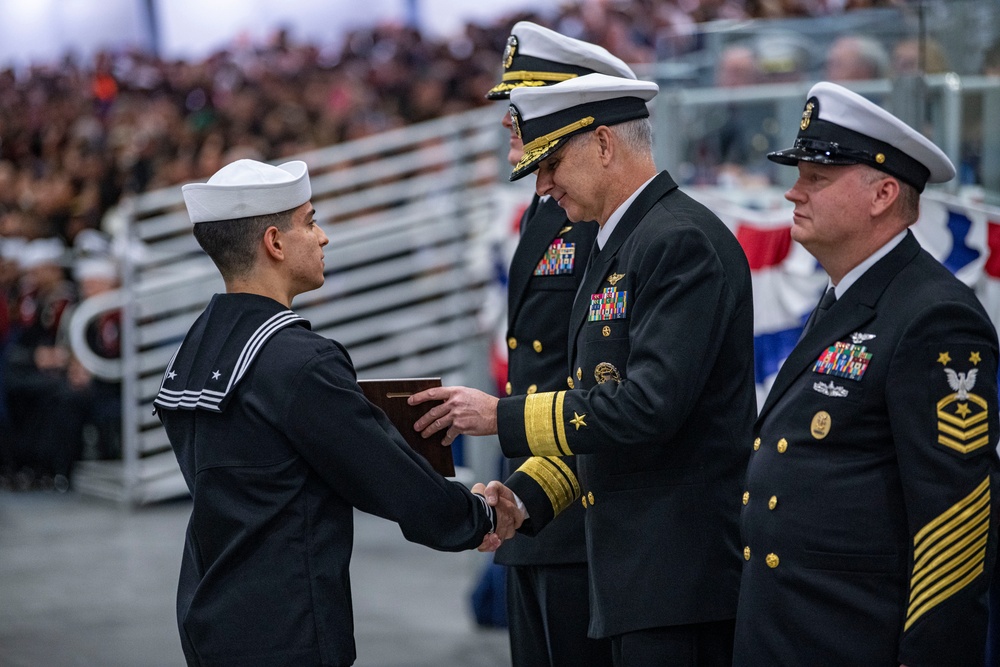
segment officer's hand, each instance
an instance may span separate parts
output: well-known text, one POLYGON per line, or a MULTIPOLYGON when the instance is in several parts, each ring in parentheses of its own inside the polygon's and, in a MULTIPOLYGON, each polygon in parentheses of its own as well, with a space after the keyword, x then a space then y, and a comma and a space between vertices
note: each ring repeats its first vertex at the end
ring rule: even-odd
POLYGON ((485 487, 479 482, 472 488, 472 492, 483 495, 496 512, 495 520, 496 524, 494 533, 487 535, 478 549, 479 551, 488 552, 496 551, 504 540, 512 539, 524 520, 524 511, 518 507, 516 499, 512 491, 501 483, 497 481, 492 481, 485 487))
POLYGON ((491 435, 497 433, 497 398, 475 389, 457 386, 433 388, 414 394, 408 398, 408 404, 415 405, 431 400, 444 401, 441 405, 434 406, 414 424, 414 429, 420 432, 425 439, 440 431, 447 429, 443 442, 444 445, 450 445, 459 434, 478 435, 491 435))

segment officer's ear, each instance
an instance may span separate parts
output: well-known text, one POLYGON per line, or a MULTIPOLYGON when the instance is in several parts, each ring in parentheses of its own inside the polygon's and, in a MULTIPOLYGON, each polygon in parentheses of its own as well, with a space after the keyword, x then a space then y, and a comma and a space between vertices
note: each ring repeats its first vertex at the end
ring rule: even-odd
POLYGON ((871 206, 870 213, 873 218, 879 217, 891 209, 900 196, 900 184, 897 179, 886 174, 884 177, 876 180, 872 183, 871 198, 871 206))
POLYGON ((609 127, 605 125, 601 125, 593 132, 599 156, 602 166, 607 167, 610 163, 615 151, 615 138, 609 127))

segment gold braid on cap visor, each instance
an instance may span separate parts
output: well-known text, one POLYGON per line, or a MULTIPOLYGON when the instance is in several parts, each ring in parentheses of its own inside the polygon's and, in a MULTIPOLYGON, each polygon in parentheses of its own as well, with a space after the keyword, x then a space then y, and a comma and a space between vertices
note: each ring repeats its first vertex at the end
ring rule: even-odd
POLYGON ((536 138, 524 146, 524 153, 514 169, 515 173, 525 168, 554 148, 558 144, 560 139, 565 136, 590 125, 595 121, 594 117, 588 116, 573 123, 536 138))
POLYGON ((579 76, 574 73, 565 73, 517 70, 513 71, 505 72, 502 77, 502 81, 541 81, 562 82, 579 76))

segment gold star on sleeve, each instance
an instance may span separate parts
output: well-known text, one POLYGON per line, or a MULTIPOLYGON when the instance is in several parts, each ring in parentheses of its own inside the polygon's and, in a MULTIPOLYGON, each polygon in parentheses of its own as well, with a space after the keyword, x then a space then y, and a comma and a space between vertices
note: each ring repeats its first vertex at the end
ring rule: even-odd
POLYGON ((937 361, 938 363, 942 363, 943 365, 947 365, 951 360, 949 353, 946 351, 939 354, 937 361))
POLYGON ((574 411, 574 418, 570 420, 570 423, 574 425, 577 431, 582 426, 586 426, 584 419, 586 416, 585 412, 582 416, 574 411))
POLYGON ((979 352, 972 352, 969 361, 975 365, 977 365, 981 360, 981 356, 979 352))

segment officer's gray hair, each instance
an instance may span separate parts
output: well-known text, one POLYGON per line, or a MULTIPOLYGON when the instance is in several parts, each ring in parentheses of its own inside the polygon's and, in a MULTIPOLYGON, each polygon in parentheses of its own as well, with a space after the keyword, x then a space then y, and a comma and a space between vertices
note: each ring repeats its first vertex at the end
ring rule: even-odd
POLYGON ((611 130, 620 141, 630 150, 637 153, 650 153, 652 149, 652 126, 648 118, 639 118, 611 126, 611 130))
POLYGON ((295 208, 281 212, 236 219, 199 223, 194 226, 194 235, 199 244, 214 262, 225 280, 248 277, 257 259, 257 247, 265 230, 272 226, 283 232, 291 229, 295 208))

